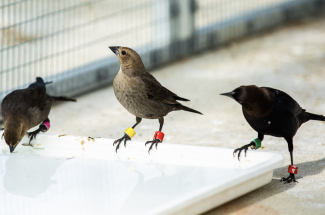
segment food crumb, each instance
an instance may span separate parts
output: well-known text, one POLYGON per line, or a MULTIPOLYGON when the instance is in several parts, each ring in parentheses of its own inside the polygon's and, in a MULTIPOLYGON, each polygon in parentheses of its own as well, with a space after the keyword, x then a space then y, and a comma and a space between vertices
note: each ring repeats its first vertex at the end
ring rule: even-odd
POLYGON ((87 140, 90 141, 90 139, 93 143, 95 140, 95 139, 91 137, 88 137, 87 140))
POLYGON ((62 134, 64 135, 59 135, 58 137, 66 136, 66 134, 62 134))

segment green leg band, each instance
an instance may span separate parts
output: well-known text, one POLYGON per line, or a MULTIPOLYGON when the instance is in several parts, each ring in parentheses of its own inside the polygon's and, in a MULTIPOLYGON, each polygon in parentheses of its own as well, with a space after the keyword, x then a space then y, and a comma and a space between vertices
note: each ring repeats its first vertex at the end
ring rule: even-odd
POLYGON ((256 149, 260 148, 262 144, 261 145, 261 140, 258 138, 255 139, 250 142, 255 144, 253 145, 255 146, 251 146, 252 149, 256 149))

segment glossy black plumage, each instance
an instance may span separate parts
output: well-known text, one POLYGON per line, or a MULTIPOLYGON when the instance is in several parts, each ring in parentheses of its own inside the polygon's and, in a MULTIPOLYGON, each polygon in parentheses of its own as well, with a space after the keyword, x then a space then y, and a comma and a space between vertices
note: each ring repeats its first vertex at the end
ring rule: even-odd
MULTIPOLYGON (((325 121, 325 117, 321 115, 318 115, 307 112, 290 96, 285 92, 275 89, 267 87, 259 87, 252 85, 250 86, 242 86, 229 93, 223 94, 224 95, 232 98, 242 105, 243 114, 245 118, 250 125, 258 134, 258 138, 262 141, 265 135, 269 135, 277 137, 282 137, 287 141, 289 150, 291 157, 291 165, 293 165, 293 158, 292 154, 293 148, 293 138, 301 125, 310 120, 314 120, 325 121)), ((238 160, 240 157, 241 151, 245 149, 245 155, 248 148, 254 143, 251 143, 235 150, 234 153, 238 152, 238 160)), ((294 175, 290 174, 289 178, 282 178, 282 180, 287 182, 296 181, 294 175)))

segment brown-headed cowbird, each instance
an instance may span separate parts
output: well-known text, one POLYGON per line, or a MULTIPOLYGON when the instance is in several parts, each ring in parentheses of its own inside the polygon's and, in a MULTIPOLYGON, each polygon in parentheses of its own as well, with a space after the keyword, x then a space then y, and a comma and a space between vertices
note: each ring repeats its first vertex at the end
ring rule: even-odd
POLYGON ((316 115, 308 112, 300 107, 300 106, 294 99, 284 92, 279 90, 267 87, 258 87, 254 85, 242 86, 228 93, 223 93, 222 95, 230 97, 242 105, 243 115, 252 128, 258 133, 258 137, 249 144, 235 150, 234 153, 238 152, 238 160, 240 157, 241 151, 245 149, 245 156, 249 147, 255 149, 259 148, 265 134, 277 137, 283 137, 287 142, 291 160, 291 164, 288 170, 290 174, 287 178, 282 177, 281 181, 285 181, 285 183, 296 182, 295 177, 298 167, 293 166, 293 138, 300 126, 304 123, 310 120, 314 120, 325 121, 325 117, 321 115, 316 115))
MULTIPOLYGON (((136 116, 136 124, 131 128, 134 133, 133 129, 141 122, 142 118, 151 119, 158 119, 160 126, 159 131, 157 131, 152 141, 147 141, 144 145, 151 143, 149 149, 149 153, 154 144, 157 148, 158 143, 162 142, 163 134, 161 131, 163 126, 165 116, 172 111, 182 110, 200 114, 202 113, 182 105, 176 100, 185 101, 190 101, 187 99, 180 97, 164 87, 147 71, 138 53, 130 48, 117 46, 115 47, 109 47, 117 56, 121 66, 119 71, 114 80, 113 85, 115 95, 117 99, 127 111, 136 116)), ((115 141, 113 145, 117 143, 116 149, 116 153, 122 141, 124 140, 124 146, 126 146, 126 141, 131 140, 131 138, 126 131, 123 137, 115 141)))
POLYGON ((42 123, 37 130, 29 133, 30 141, 34 139, 39 132, 46 132, 50 127, 50 121, 48 117, 53 102, 60 101, 75 101, 77 100, 65 97, 58 97, 50 96, 46 94, 46 84, 50 84, 51 82, 44 83, 43 78, 37 77, 35 83, 31 84, 28 88, 24 89, 16 90, 8 94, 3 100, 1 104, 1 113, 4 123, 4 131, 3 136, 10 149, 10 152, 13 152, 16 147, 21 140, 30 128, 42 123))

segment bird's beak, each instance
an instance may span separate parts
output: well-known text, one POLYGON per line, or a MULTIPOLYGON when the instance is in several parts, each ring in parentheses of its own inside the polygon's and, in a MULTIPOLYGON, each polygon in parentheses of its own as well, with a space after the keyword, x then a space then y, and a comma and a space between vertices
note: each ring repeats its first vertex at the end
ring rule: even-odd
POLYGON ((12 153, 15 149, 17 147, 13 147, 11 143, 9 147, 10 149, 10 153, 12 153))
POLYGON ((109 47, 112 51, 114 54, 118 55, 119 53, 119 47, 121 46, 111 46, 113 47, 109 47))
POLYGON ((229 92, 227 93, 223 93, 219 95, 221 95, 229 97, 235 100, 233 96, 235 93, 236 92, 229 92))

